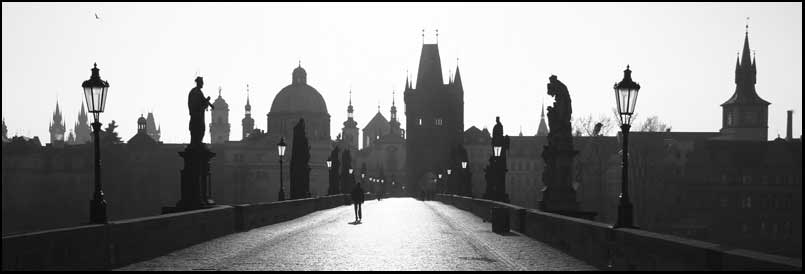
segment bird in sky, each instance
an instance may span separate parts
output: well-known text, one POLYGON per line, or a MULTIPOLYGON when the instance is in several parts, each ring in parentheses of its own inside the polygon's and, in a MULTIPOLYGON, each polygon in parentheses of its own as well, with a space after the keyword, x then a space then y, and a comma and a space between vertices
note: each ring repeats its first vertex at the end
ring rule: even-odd
POLYGON ((95 14, 94 14, 96 19, 100 20, 100 18, 96 12, 95 14))

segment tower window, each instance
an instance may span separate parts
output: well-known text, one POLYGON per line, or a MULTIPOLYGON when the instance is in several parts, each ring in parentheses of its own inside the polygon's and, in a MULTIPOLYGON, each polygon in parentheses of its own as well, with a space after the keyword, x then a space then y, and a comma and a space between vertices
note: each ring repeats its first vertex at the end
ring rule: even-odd
POLYGON ((435 121, 435 125, 440 126, 444 125, 443 124, 443 119, 441 118, 436 118, 435 121))

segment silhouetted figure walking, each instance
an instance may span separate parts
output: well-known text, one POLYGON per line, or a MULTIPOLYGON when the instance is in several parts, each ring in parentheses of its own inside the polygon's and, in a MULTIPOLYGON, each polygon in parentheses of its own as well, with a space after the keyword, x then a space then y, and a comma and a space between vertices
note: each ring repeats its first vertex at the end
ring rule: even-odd
POLYGON ((361 205, 364 201, 364 191, 361 187, 359 182, 357 182, 351 193, 351 197, 353 201, 354 207, 355 212, 356 222, 360 221, 362 217, 361 214, 361 205))

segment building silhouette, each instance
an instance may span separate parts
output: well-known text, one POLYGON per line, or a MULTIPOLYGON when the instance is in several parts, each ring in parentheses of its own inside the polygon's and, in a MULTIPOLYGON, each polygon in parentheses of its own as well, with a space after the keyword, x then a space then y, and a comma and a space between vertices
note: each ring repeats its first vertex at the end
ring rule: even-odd
POLYGON ((381 136, 388 134, 391 128, 389 122, 382 114, 378 104, 378 111, 375 115, 363 129, 363 145, 362 149, 366 149, 379 140, 381 136))
POLYGON ((343 123, 344 127, 342 129, 342 137, 341 141, 344 145, 340 146, 344 149, 348 149, 351 150, 353 154, 358 151, 359 147, 359 131, 357 125, 357 123, 354 119, 354 110, 352 105, 351 96, 352 92, 350 88, 349 95, 349 104, 347 108, 348 116, 347 120, 343 123))
POLYGON ((228 105, 221 95, 221 89, 219 86, 219 95, 213 103, 213 108, 211 111, 211 122, 209 126, 211 144, 220 144, 229 141, 230 127, 229 118, 229 110, 228 105))
MULTIPOLYGON (((325 101, 320 93, 313 87, 307 84, 307 73, 300 65, 292 71, 292 83, 280 90, 273 100, 270 111, 267 115, 267 132, 271 137, 275 146, 279 141, 280 137, 284 137, 287 144, 286 158, 293 154, 293 127, 298 123, 300 118, 304 118, 305 124, 305 133, 310 146, 310 195, 322 195, 327 193, 329 176, 325 161, 329 156, 333 146, 330 134, 330 118, 325 101)), ((284 174, 289 174, 289 165, 284 165, 284 174)), ((288 180, 287 176, 283 179, 288 180)))
POLYGON ((549 132, 545 119, 545 114, 544 112, 545 108, 543 103, 541 110, 540 120, 536 136, 547 136, 549 132))
POLYGON ((77 121, 74 126, 73 130, 75 134, 73 144, 84 144, 90 142, 92 137, 91 134, 91 129, 88 122, 88 117, 83 101, 78 116, 77 121))
POLYGON ((9 140, 7 134, 7 128, 4 117, 3 116, 2 123, 2 142, 4 143, 9 142, 9 140))
POLYGON ((367 166, 367 177, 380 178, 384 179, 383 185, 377 184, 372 184, 367 181, 363 187, 369 191, 384 191, 387 193, 401 193, 403 185, 407 178, 407 170, 405 167, 407 155, 407 143, 405 139, 405 130, 400 127, 400 123, 397 118, 396 100, 394 98, 395 93, 392 91, 392 105, 389 110, 391 119, 390 121, 386 120, 382 113, 378 112, 364 129, 365 146, 352 157, 356 164, 353 166, 367 166))
POLYGON ((768 140, 768 106, 771 104, 759 97, 755 88, 757 71, 755 60, 750 60, 750 51, 748 35, 748 24, 743 47, 742 56, 736 60, 735 77, 736 88, 733 94, 727 101, 722 104, 722 127, 720 131, 723 135, 724 139, 739 140, 759 140, 763 141, 768 140))
MULTIPOLYGON (((149 135, 147 130, 148 120, 141 115, 137 120, 137 133, 133 137, 129 139, 127 143, 130 147, 141 148, 147 147, 152 148, 159 143, 149 135)), ((148 116, 153 117, 152 114, 148 116)))
POLYGON ((254 120, 251 116, 251 107, 249 97, 249 87, 247 83, 247 100, 246 104, 244 108, 245 110, 245 115, 243 119, 242 120, 242 140, 245 140, 254 130, 254 120))
POLYGON ((146 134, 150 137, 156 142, 160 142, 161 132, 161 126, 158 127, 156 124, 153 113, 149 112, 146 119, 146 134))
POLYGON ((64 145, 66 128, 65 123, 63 120, 62 114, 57 100, 56 108, 52 115, 52 120, 49 127, 50 136, 51 144, 57 147, 64 145))
POLYGON ((438 44, 427 44, 423 42, 415 87, 407 79, 404 94, 406 117, 406 151, 407 156, 406 164, 408 172, 407 184, 410 190, 418 193, 421 185, 427 184, 434 175, 453 165, 451 161, 451 150, 463 143, 463 87, 459 67, 456 68, 455 76, 445 85, 443 81, 441 63, 439 53, 438 44))

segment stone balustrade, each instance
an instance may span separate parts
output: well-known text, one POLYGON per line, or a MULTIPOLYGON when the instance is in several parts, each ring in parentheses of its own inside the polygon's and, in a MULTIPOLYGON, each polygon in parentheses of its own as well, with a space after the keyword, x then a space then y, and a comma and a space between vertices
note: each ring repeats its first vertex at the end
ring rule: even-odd
POLYGON ((436 200, 473 213, 490 222, 490 208, 501 207, 508 209, 511 228, 538 241, 548 244, 570 255, 603 269, 610 270, 791 270, 802 271, 801 259, 779 256, 741 249, 731 248, 716 244, 679 237, 635 229, 620 228, 615 229, 609 224, 602 223, 545 212, 534 209, 528 209, 500 202, 453 195, 436 195, 436 200))

